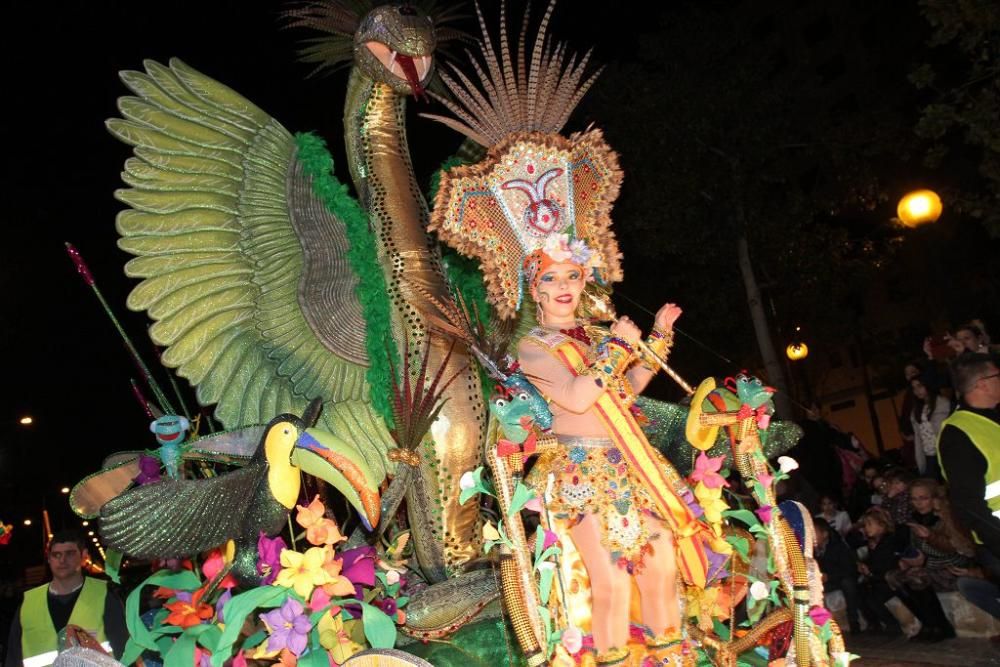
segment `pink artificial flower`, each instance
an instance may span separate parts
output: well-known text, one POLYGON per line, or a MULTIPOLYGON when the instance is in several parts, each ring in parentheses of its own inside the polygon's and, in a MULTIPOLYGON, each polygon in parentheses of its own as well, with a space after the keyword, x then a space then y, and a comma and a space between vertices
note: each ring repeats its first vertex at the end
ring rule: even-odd
POLYGON ((700 452, 695 463, 695 468, 689 477, 694 482, 702 482, 706 487, 715 489, 729 486, 728 482, 718 473, 726 456, 712 457, 708 457, 704 452, 700 452))
POLYGON ((820 606, 813 606, 808 613, 814 624, 820 627, 824 626, 831 618, 832 614, 824 607, 820 606))
POLYGON ((766 523, 770 523, 772 518, 772 513, 773 507, 769 505, 764 505, 755 510, 755 512, 762 522, 766 523))
POLYGON ((561 638, 561 642, 566 651, 571 655, 577 654, 581 650, 583 643, 583 635, 579 628, 571 624, 563 633, 561 638))
POLYGON ((774 480, 774 476, 769 473, 764 472, 757 475, 757 480, 760 484, 766 488, 770 488, 774 480))

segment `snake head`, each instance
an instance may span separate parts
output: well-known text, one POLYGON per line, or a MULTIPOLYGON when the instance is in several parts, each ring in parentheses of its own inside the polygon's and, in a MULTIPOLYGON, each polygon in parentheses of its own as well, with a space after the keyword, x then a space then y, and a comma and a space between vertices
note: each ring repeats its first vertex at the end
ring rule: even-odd
POLYGON ((437 45, 434 22, 431 17, 412 4, 378 6, 362 18, 354 39, 355 62, 365 75, 377 82, 386 84, 397 94, 421 96, 433 73, 434 63, 433 55, 437 45))

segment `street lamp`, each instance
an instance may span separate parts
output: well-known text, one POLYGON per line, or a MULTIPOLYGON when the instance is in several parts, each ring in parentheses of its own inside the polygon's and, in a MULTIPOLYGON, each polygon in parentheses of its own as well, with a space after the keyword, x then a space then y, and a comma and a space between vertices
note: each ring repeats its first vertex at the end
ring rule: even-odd
POLYGON ((23 525, 27 526, 31 526, 32 524, 32 520, 29 518, 25 519, 24 518, 23 525))
POLYGON ((809 352, 808 346, 804 342, 790 343, 786 348, 786 354, 789 360, 796 361, 806 358, 809 352))
POLYGON ((28 426, 33 424, 33 418, 30 416, 24 416, 19 419, 19 424, 24 426, 28 426))
POLYGON ((61 493, 65 495, 70 493, 70 488, 68 487, 62 487, 61 489, 61 493))
POLYGON ((897 215, 901 222, 908 227, 914 228, 927 223, 935 222, 940 216, 942 212, 942 204, 939 195, 930 189, 921 189, 906 194, 899 202, 897 209, 897 215))

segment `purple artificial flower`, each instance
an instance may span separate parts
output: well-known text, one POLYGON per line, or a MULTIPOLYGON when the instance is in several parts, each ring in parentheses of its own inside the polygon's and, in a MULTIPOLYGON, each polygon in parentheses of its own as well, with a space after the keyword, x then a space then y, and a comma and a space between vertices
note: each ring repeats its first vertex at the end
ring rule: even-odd
POLYGON ((258 553, 257 572, 263 576, 262 585, 269 585, 273 583, 281 569, 280 557, 282 550, 287 549, 287 545, 281 536, 273 539, 268 538, 263 532, 260 532, 257 547, 258 553))
POLYGON ((704 511, 698 502, 694 494, 690 488, 685 488, 682 494, 682 499, 691 511, 694 518, 699 518, 704 515, 704 511))
POLYGON ((161 477, 161 464, 158 458, 141 454, 138 459, 138 464, 140 472, 133 480, 138 486, 160 481, 161 477))
POLYGON ((622 460, 622 455, 620 450, 613 447, 606 450, 605 455, 608 461, 613 465, 619 464, 622 460))
POLYGON ((376 552, 374 547, 366 545, 341 552, 340 557, 342 561, 342 566, 340 574, 350 580, 355 586, 356 595, 359 599, 363 597, 362 587, 373 587, 376 581, 375 572, 375 566, 376 552))
POLYGON ((385 614, 391 618, 394 618, 398 610, 398 606, 396 600, 392 598, 385 598, 377 603, 378 605, 385 614))
POLYGON ((729 574, 725 567, 728 560, 728 556, 719 553, 713 550, 706 544, 704 549, 708 563, 707 574, 707 579, 709 582, 723 579, 729 574))
POLYGON ((215 606, 216 614, 216 621, 219 623, 224 623, 223 609, 225 604, 233 597, 231 589, 225 589, 218 599, 215 606))
POLYGON ((281 607, 261 615, 270 632, 266 651, 277 651, 286 648, 296 656, 300 656, 305 650, 308 644, 308 635, 312 627, 309 617, 305 615, 303 605, 293 597, 289 597, 281 607))

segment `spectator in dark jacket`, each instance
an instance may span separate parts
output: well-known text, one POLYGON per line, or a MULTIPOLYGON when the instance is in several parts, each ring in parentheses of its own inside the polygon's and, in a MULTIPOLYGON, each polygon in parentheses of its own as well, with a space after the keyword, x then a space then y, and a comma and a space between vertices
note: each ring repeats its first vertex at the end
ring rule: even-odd
POLYGON ((826 592, 840 590, 844 596, 849 627, 852 634, 860 633, 859 615, 860 603, 858 580, 859 576, 855 553, 844 541, 840 534, 833 530, 827 521, 817 516, 813 520, 816 536, 816 547, 814 555, 821 572, 826 592))

